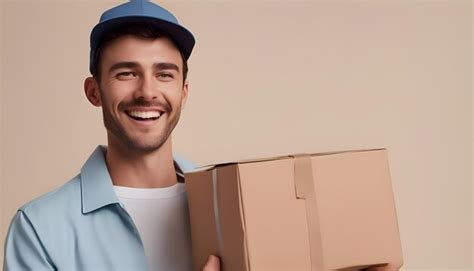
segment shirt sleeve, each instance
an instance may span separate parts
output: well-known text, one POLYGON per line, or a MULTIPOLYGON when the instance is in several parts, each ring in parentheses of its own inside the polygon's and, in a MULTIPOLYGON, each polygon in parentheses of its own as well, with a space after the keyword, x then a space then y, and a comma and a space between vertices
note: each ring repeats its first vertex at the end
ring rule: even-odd
POLYGON ((30 270, 55 270, 34 227, 25 213, 21 210, 19 210, 14 217, 10 225, 5 242, 4 262, 3 271, 30 270))

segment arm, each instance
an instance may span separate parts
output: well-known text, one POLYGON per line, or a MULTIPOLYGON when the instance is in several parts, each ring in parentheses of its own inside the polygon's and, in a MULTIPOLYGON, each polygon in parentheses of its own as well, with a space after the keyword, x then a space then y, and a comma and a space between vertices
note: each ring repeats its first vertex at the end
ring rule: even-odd
POLYGON ((14 217, 10 225, 5 242, 4 262, 3 271, 14 270, 55 270, 44 248, 42 243, 37 234, 31 222, 23 211, 19 210, 14 217))

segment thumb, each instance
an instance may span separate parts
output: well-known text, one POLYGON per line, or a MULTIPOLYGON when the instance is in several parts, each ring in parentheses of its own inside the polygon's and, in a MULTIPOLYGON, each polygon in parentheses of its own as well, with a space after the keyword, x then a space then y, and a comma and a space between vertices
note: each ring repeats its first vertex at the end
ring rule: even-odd
POLYGON ((401 269, 402 264, 396 264, 390 263, 385 265, 379 266, 374 266, 363 270, 368 271, 399 271, 400 267, 401 269))
POLYGON ((203 271, 220 271, 220 263, 219 258, 213 255, 210 255, 206 264, 203 269, 203 271))

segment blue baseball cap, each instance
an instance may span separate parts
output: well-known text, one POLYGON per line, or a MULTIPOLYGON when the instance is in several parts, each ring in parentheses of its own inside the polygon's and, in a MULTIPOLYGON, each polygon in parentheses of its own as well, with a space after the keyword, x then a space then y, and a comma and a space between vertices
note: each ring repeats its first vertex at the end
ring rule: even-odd
POLYGON ((132 0, 132 1, 119 5, 104 12, 101 16, 98 24, 92 29, 90 37, 90 63, 89 68, 91 73, 96 60, 96 53, 100 42, 104 34, 113 29, 133 23, 144 23, 152 25, 166 34, 172 39, 187 61, 191 54, 195 41, 193 34, 188 30, 179 24, 178 20, 172 13, 160 6, 149 1, 143 0, 132 0))

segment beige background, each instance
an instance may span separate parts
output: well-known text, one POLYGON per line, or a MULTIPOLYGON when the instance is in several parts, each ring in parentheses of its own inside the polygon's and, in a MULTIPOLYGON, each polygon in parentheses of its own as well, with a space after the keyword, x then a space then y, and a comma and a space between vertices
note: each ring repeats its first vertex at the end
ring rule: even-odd
MULTIPOLYGON (((381 147, 389 148, 392 176, 405 259, 405 270, 472 270, 473 248, 472 167, 473 104, 472 85, 472 4, 468 1, 354 1, 167 1, 162 4, 173 11, 197 36, 197 45, 190 61, 190 98, 174 137, 175 150, 199 164, 234 159, 293 153, 381 147)), ((88 34, 103 10, 118 1, 18 1, 1 2, 0 128, 1 142, 0 174, 1 240, 16 209, 29 200, 62 184, 76 173, 97 144, 106 144, 100 110, 88 104, 82 92, 83 79, 88 75, 88 34)))

